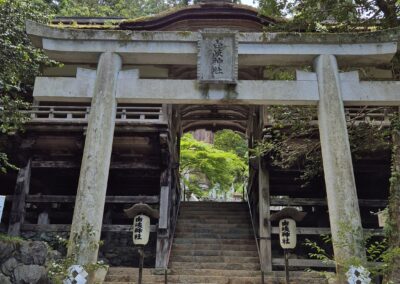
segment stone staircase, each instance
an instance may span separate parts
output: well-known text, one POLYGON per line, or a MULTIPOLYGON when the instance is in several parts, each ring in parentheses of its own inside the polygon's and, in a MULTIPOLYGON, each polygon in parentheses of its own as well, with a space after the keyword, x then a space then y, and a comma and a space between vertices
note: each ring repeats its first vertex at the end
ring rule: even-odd
MULTIPOLYGON (((250 219, 246 203, 182 202, 171 253, 167 278, 169 283, 204 283, 227 284, 261 284, 261 274, 258 254, 250 219)), ((117 267, 110 269, 106 279, 106 283, 118 284, 137 283, 138 268, 123 268, 117 267)), ((302 272, 298 273, 294 272, 293 276, 297 279, 291 283, 326 283, 317 275, 307 273, 306 278, 302 272)), ((155 275, 152 269, 145 269, 143 273, 143 284, 165 283, 164 275, 155 275)), ((272 273, 265 276, 265 283, 284 283, 284 273, 272 273)))

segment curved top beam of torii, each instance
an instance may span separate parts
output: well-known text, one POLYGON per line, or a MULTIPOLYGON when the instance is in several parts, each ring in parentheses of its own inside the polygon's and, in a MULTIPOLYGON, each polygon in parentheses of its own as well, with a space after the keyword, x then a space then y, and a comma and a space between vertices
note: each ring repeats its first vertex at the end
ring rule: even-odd
MULTIPOLYGON (((104 52, 116 52, 121 56, 124 64, 147 64, 156 65, 175 64, 196 65, 198 46, 199 32, 145 31, 80 29, 53 27, 36 23, 31 21, 27 21, 26 30, 35 46, 42 49, 50 58, 65 63, 73 63, 90 64, 97 63, 100 54, 104 52)), ((400 35, 400 28, 375 32, 330 34, 316 33, 264 33, 254 32, 238 33, 238 66, 263 66, 267 65, 282 66, 296 66, 311 65, 314 58, 321 54, 329 54, 337 56, 339 66, 375 66, 389 63, 393 56, 397 52, 400 35)))
MULTIPOLYGON (((51 27, 28 21, 26 28, 35 45, 43 50, 51 58, 67 64, 97 64, 100 54, 110 52, 118 54, 127 68, 117 74, 116 100, 121 103, 209 104, 221 104, 264 105, 269 104, 316 105, 319 100, 318 83, 316 73, 297 72, 296 81, 233 80, 234 89, 221 85, 213 85, 209 88, 197 80, 142 79, 138 70, 132 69, 131 65, 180 65, 203 66, 203 60, 198 60, 200 42, 204 42, 203 32, 143 32, 115 30, 66 29, 51 27)), ((321 55, 333 55, 339 66, 378 66, 382 64, 388 64, 398 49, 400 28, 376 32, 351 34, 250 33, 236 33, 237 42, 234 47, 234 52, 238 58, 237 68, 252 66, 296 66, 312 65, 315 58, 321 55)), ((35 83, 34 96, 37 101, 90 101, 93 94, 93 88, 96 77, 96 70, 78 68, 76 78, 60 77, 38 77, 35 83)), ((345 105, 400 105, 399 91, 400 82, 360 82, 357 72, 340 74, 342 98, 345 105)))

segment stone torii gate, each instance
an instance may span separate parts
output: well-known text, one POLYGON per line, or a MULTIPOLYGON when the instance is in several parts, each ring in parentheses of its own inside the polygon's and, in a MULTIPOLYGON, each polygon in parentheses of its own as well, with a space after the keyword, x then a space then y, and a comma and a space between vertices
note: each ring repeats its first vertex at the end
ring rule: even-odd
MULTIPOLYGON (((360 81, 357 72, 339 72, 339 67, 354 67, 387 64, 398 50, 400 30, 394 30, 361 34, 320 35, 316 34, 235 33, 231 31, 210 29, 202 32, 135 32, 123 30, 76 30, 55 28, 27 21, 26 29, 34 44, 43 50, 51 58, 62 62, 96 64, 97 70, 78 68, 76 77, 37 77, 33 96, 36 101, 62 101, 91 102, 91 107, 70 239, 76 245, 69 248, 69 254, 76 254, 79 264, 96 262, 104 207, 115 121, 116 103, 199 104, 291 105, 316 105, 318 109, 318 119, 330 221, 335 258, 339 275, 344 275, 340 265, 353 258, 365 259, 362 228, 344 111, 344 105, 400 105, 400 81, 360 81), (295 81, 263 80, 237 80, 237 70, 242 67, 267 65, 274 66, 313 66, 314 72, 297 71, 295 81), (157 79, 141 79, 138 69, 129 66, 134 65, 156 65, 179 64, 198 66, 198 80, 157 79), (217 60, 218 55, 223 58, 222 62, 217 60)), ((271 271, 269 207, 262 214, 265 238, 261 238, 262 271, 271 271)))

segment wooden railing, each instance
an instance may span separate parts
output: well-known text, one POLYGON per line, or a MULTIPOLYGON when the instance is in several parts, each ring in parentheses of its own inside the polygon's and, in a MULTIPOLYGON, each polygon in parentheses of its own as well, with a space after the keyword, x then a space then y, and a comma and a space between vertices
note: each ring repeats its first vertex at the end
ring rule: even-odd
POLYGON ((369 106, 371 107, 346 107, 345 112, 346 120, 350 123, 357 123, 355 124, 363 123, 367 123, 380 126, 380 125, 385 126, 390 126, 390 120, 393 115, 398 109, 391 107, 375 107, 369 106))
MULTIPOLYGON (((88 119, 90 111, 90 106, 67 106, 32 106, 31 109, 22 111, 28 114, 32 122, 46 122, 69 123, 73 122, 82 123, 86 123, 88 119)), ((116 122, 119 123, 129 122, 146 123, 165 123, 165 119, 162 106, 156 105, 158 106, 118 106, 116 112, 116 122)))
MULTIPOLYGON (((400 110, 396 107, 387 107, 369 106, 359 107, 356 106, 352 107, 345 107, 345 114, 346 120, 349 125, 353 124, 354 125, 358 125, 361 123, 367 123, 372 125, 385 127, 390 125, 390 121, 394 114, 400 110)), ((316 112, 314 117, 313 117, 310 123, 312 125, 318 125, 318 120, 316 112)), ((274 120, 272 116, 268 116, 267 123, 269 126, 274 124, 274 120)))
MULTIPOLYGON (((35 206, 46 203, 51 204, 57 203, 60 204, 75 203, 76 195, 27 195, 25 201, 25 207, 31 208, 33 203, 35 206)), ((149 204, 158 204, 160 199, 159 195, 151 195, 147 196, 106 196, 105 203, 108 204, 132 204, 141 202, 149 204)), ((21 231, 35 231, 58 232, 69 232, 71 225, 69 224, 33 224, 25 223, 21 225, 21 231)), ((102 231, 106 232, 123 232, 132 231, 132 225, 112 224, 103 224, 102 231)), ((72 218, 72 212, 68 213, 64 211, 62 212, 51 212, 50 217, 65 217, 70 214, 72 218)), ((37 218, 39 212, 32 212, 27 209, 26 216, 33 218, 37 218)), ((122 219, 129 219, 122 212, 119 214, 115 213, 115 217, 122 219)), ((6 195, 6 202, 12 202, 14 196, 10 195, 6 195)), ((151 232, 156 232, 156 225, 151 225, 151 232)))
MULTIPOLYGON (((307 207, 311 206, 316 207, 327 207, 327 201, 323 198, 291 198, 288 196, 270 196, 270 207, 279 207, 292 206, 307 207)), ((257 204, 257 195, 255 189, 257 185, 256 179, 257 175, 252 171, 251 171, 248 188, 247 189, 247 201, 249 205, 250 216, 255 233, 258 231, 258 221, 254 214, 254 204, 257 204)), ((325 263, 316 259, 307 259, 305 254, 298 259, 290 259, 289 262, 291 267, 306 268, 325 268, 334 269, 334 263, 325 263)), ((314 227, 305 225, 297 227, 297 234, 299 239, 303 240, 306 238, 324 235, 330 235, 331 233, 329 226, 319 227, 314 227)), ((378 209, 382 209, 386 207, 389 201, 382 199, 359 199, 358 201, 360 208, 378 209)), ((364 228, 364 234, 371 236, 382 237, 384 236, 384 232, 382 228, 364 228)), ((282 255, 274 254, 272 260, 272 265, 281 269, 284 265, 284 259, 282 255)), ((271 227, 271 234, 275 240, 279 233, 279 229, 276 225, 271 227)), ((255 235, 258 252, 259 251, 258 244, 259 236, 255 235)), ((374 264, 379 265, 379 262, 374 264)))

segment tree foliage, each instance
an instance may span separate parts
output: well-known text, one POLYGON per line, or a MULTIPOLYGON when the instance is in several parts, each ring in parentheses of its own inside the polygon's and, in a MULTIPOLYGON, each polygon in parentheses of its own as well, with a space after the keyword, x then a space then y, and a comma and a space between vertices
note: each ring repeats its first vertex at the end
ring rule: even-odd
POLYGON ((227 129, 215 132, 214 141, 214 147, 218 149, 223 151, 235 153, 238 157, 246 161, 248 153, 248 147, 245 138, 240 134, 234 131, 227 129))
POLYGON ((206 189, 210 189, 216 187, 225 192, 229 190, 233 184, 237 189, 242 185, 244 180, 247 175, 247 165, 245 161, 232 151, 224 151, 219 149, 211 144, 195 140, 189 132, 183 136, 181 140, 181 155, 180 170, 182 178, 188 188, 198 196, 204 196, 206 189))
POLYGON ((53 12, 48 4, 39 0, 30 1, 24 0, 12 1, 14 0, 0 0, 0 46, 1 50, 0 57, 0 90, 5 91, 15 90, 16 91, 27 91, 32 86, 34 78, 39 74, 39 66, 42 64, 48 64, 49 60, 41 51, 33 47, 25 31, 25 21, 28 19, 42 23, 46 23, 53 12))
POLYGON ((82 1, 78 0, 60 0, 58 3, 58 15, 63 16, 83 16, 94 17, 98 16, 105 17, 114 16, 112 17, 133 18, 154 14, 164 11, 170 8, 185 5, 187 5, 187 1, 181 0, 104 0, 100 1, 96 0, 86 0, 82 1))
MULTIPOLYGON (((27 117, 19 111, 28 107, 27 101, 27 94, 31 93, 35 76, 40 74, 40 66, 53 63, 39 50, 33 47, 25 31, 25 21, 28 19, 43 23, 47 22, 52 13, 52 8, 51 3, 39 0, 27 1, 29 0, 0 0, 0 75, 0 135, 12 135, 22 128, 23 123, 27 121, 27 117)), ((0 145, 0 171, 5 172, 7 168, 14 168, 8 160, 7 156, 4 152, 4 145, 0 145)))
MULTIPOLYGON (((272 125, 266 129, 268 138, 258 145, 259 149, 255 149, 254 152, 267 154, 271 164, 276 167, 283 168, 293 168, 301 170, 300 178, 303 182, 303 186, 306 186, 316 178, 321 177, 323 172, 322 163, 322 158, 318 128, 316 124, 317 118, 316 108, 307 106, 272 106, 267 109, 272 119, 272 125)), ((368 153, 382 151, 387 151, 391 148, 390 135, 390 131, 377 125, 364 122, 360 122, 360 118, 366 115, 368 111, 379 111, 379 108, 369 109, 369 110, 361 108, 359 114, 348 119, 348 130, 351 152, 354 161, 360 160, 368 153)))
POLYGON ((265 15, 283 17, 287 17, 292 20, 276 25, 277 29, 308 31, 348 31, 357 30, 363 26, 367 27, 382 28, 394 27, 399 25, 400 2, 397 0, 341 0, 337 1, 327 0, 260 0, 260 12, 265 15))

